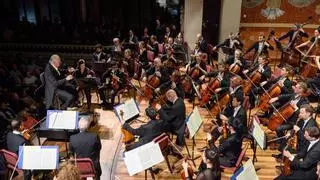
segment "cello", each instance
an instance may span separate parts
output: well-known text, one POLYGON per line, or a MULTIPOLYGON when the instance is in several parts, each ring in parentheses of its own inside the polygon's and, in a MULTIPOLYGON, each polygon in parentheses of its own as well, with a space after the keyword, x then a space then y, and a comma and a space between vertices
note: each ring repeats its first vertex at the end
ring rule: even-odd
POLYGON ((220 81, 216 78, 215 78, 209 82, 205 90, 202 90, 200 93, 202 98, 201 99, 201 104, 203 104, 207 103, 210 99, 215 90, 216 89, 220 87, 220 81))
POLYGON ((268 110, 269 106, 269 101, 271 98, 279 96, 281 93, 281 87, 278 82, 282 80, 282 78, 285 78, 283 77, 279 79, 277 83, 276 83, 270 88, 269 88, 267 92, 263 94, 260 98, 260 103, 259 101, 258 108, 263 111, 264 111, 264 112, 268 110))
POLYGON ((146 98, 151 99, 153 95, 152 94, 155 89, 160 85, 160 79, 156 74, 155 72, 153 75, 149 76, 144 90, 144 94, 146 98))
POLYGON ((248 95, 253 85, 254 85, 260 82, 262 75, 258 70, 258 67, 256 70, 251 73, 249 77, 244 73, 243 74, 247 77, 248 81, 247 79, 244 83, 243 89, 244 95, 248 95))
POLYGON ((277 127, 278 127, 283 124, 283 122, 287 120, 288 118, 292 116, 295 111, 295 108, 293 104, 290 103, 292 102, 289 102, 283 106, 278 110, 276 108, 276 112, 273 115, 269 121, 267 126, 269 130, 275 131, 277 127))

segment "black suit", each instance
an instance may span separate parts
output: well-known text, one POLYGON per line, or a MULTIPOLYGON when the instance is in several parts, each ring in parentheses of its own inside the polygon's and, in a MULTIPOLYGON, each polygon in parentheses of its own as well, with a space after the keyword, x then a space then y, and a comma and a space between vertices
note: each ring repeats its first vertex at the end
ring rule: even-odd
POLYGON ((131 133, 131 134, 140 136, 139 141, 139 142, 133 144, 126 147, 126 150, 130 150, 138 147, 145 144, 150 142, 156 137, 165 132, 164 125, 162 120, 150 120, 147 124, 143 125, 136 129, 134 129, 127 123, 124 124, 123 127, 125 129, 131 133))
POLYGON ((226 166, 227 167, 231 167, 235 165, 240 154, 242 150, 242 141, 240 136, 236 134, 232 134, 219 146, 218 151, 220 155, 219 159, 220 165, 226 166))
MULTIPOLYGON (((260 41, 258 41, 254 43, 245 53, 246 54, 252 50, 254 50, 254 54, 257 55, 259 49, 259 45, 260 41)), ((270 43, 268 43, 269 45, 269 47, 265 45, 263 45, 263 48, 260 54, 268 54, 268 49, 273 50, 274 50, 273 46, 270 45, 270 43)))
MULTIPOLYGON (((294 48, 295 44, 296 41, 298 36, 303 37, 309 38, 307 37, 309 37, 307 33, 305 32, 303 32, 299 31, 294 40, 293 37, 295 32, 296 34, 296 31, 295 30, 291 30, 282 36, 278 38, 278 41, 276 41, 276 45, 279 47, 281 47, 281 45, 279 41, 283 40, 289 37, 289 41, 288 44, 292 45, 289 47, 287 47, 291 49, 294 48)), ((282 49, 283 48, 279 49, 282 50, 282 49)))
POLYGON ((18 156, 19 146, 28 145, 29 145, 29 142, 25 140, 23 136, 19 134, 14 134, 13 132, 9 132, 7 135, 7 149, 12 152, 16 153, 18 156))
POLYGON ((94 52, 92 56, 92 63, 96 62, 100 62, 104 60, 106 61, 107 59, 107 54, 103 52, 100 53, 94 52))
POLYGON ((79 133, 71 136, 70 139, 70 152, 75 153, 77 158, 90 158, 93 162, 96 170, 97 176, 98 177, 102 176, 101 175, 100 158, 101 142, 99 137, 97 134, 88 132, 81 132, 79 133))
POLYGON ((309 141, 305 139, 304 134, 306 128, 313 127, 317 127, 317 123, 312 117, 311 119, 307 121, 306 125, 304 125, 304 121, 302 120, 300 120, 297 124, 297 125, 300 129, 297 133, 297 138, 298 140, 296 150, 297 148, 297 152, 298 152, 304 149, 305 148, 307 148, 309 144, 309 141))
MULTIPOLYGON (((13 133, 14 132, 9 132, 7 135, 7 148, 9 151, 14 153, 18 155, 19 150, 19 146, 28 145, 30 145, 30 143, 24 139, 24 137, 22 135, 13 133)), ((27 170, 23 170, 24 180, 31 180, 31 171, 27 170)))
POLYGON ((288 176, 281 175, 276 178, 276 180, 299 180, 303 179, 310 180, 316 180, 317 178, 316 170, 317 166, 317 162, 320 161, 320 143, 319 141, 311 147, 308 152, 308 146, 302 151, 297 154, 291 163, 292 174, 288 176))
POLYGON ((241 106, 237 113, 234 116, 235 109, 233 107, 227 106, 223 114, 227 117, 228 117, 229 121, 233 122, 236 118, 237 119, 241 120, 243 127, 243 132, 246 133, 247 131, 247 115, 246 111, 242 105, 241 106))
POLYGON ((179 98, 175 101, 176 102, 169 107, 165 109, 161 108, 159 111, 160 119, 164 120, 165 123, 167 127, 168 128, 172 131, 177 134, 177 138, 176 143, 178 145, 183 146, 185 142, 184 135, 185 128, 186 124, 185 123, 186 117, 185 113, 186 110, 185 105, 183 99, 179 98))
POLYGON ((45 82, 45 94, 46 108, 48 109, 53 107, 53 100, 55 95, 64 102, 62 106, 60 108, 65 109, 71 104, 74 97, 73 95, 65 90, 64 89, 67 82, 62 73, 63 72, 58 72, 49 62, 46 67, 44 72, 45 82))

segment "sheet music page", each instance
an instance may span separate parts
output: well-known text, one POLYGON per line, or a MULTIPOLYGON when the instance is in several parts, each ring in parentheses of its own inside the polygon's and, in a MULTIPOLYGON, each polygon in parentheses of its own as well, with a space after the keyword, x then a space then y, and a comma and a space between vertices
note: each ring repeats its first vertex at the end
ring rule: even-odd
POLYGON ((243 171, 235 178, 238 180, 259 180, 258 176, 257 175, 251 159, 249 159, 243 166, 243 171))
POLYGON ((22 162, 22 169, 40 170, 55 169, 57 168, 58 156, 58 146, 49 146, 51 147, 43 146, 23 146, 23 155, 19 155, 23 157, 22 162))
POLYGON ((158 143, 151 142, 144 145, 130 151, 126 152, 125 151, 125 156, 124 161, 127 167, 130 176, 145 170, 165 160, 161 152, 160 147, 158 143))
POLYGON ((74 129, 78 128, 76 126, 78 119, 78 112, 76 111, 49 111, 48 109, 47 114, 47 120, 49 123, 49 124, 48 128, 53 129, 74 129))
POLYGON ((266 142, 265 142, 266 140, 265 133, 261 127, 260 126, 254 118, 253 121, 253 128, 254 126, 252 134, 254 138, 257 142, 261 149, 265 149, 266 147, 266 142))
POLYGON ((131 99, 127 101, 123 104, 116 106, 115 105, 115 109, 120 118, 121 118, 120 113, 121 109, 122 110, 124 114, 123 115, 123 120, 126 121, 135 116, 139 114, 140 113, 136 103, 132 97, 131 99))
POLYGON ((188 137, 192 138, 196 133, 199 129, 202 123, 202 119, 200 115, 199 111, 197 107, 195 107, 187 122, 187 126, 189 131, 190 136, 188 137))

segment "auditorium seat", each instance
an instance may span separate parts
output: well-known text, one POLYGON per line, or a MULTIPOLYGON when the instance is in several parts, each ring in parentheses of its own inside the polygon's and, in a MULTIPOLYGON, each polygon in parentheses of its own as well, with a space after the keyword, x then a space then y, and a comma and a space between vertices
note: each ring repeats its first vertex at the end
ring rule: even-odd
POLYGON ((96 177, 96 171, 95 171, 93 163, 91 159, 89 158, 76 158, 78 159, 74 159, 70 160, 73 161, 78 168, 80 172, 80 178, 82 179, 91 178, 89 177, 94 178, 96 177))
POLYGON ((7 168, 10 170, 10 174, 15 172, 13 172, 13 171, 17 172, 19 175, 23 175, 23 171, 17 168, 17 165, 18 157, 15 153, 8 151, 4 149, 1 149, 0 152, 4 158, 5 159, 7 168))

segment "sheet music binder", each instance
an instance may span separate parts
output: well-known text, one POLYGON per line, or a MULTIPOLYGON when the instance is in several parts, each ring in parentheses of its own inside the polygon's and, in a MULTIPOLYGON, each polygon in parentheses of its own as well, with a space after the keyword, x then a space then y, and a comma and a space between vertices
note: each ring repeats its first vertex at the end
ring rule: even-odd
POLYGON ((129 121, 139 116, 140 110, 138 105, 136 101, 132 98, 131 99, 125 102, 120 104, 113 107, 114 111, 120 122, 121 122, 120 108, 123 106, 125 106, 126 103, 133 103, 133 102, 135 103, 135 107, 137 112, 136 114, 128 118, 129 119, 124 119, 124 121, 129 121))
MULTIPOLYGON (((199 131, 199 130, 201 126, 203 121, 199 112, 198 108, 196 106, 194 109, 189 115, 186 119, 185 121, 189 131, 190 137, 189 135, 190 139, 199 131), (200 123, 194 124, 195 123, 190 124, 189 121, 190 123, 190 118, 191 118, 195 115, 198 115, 200 118, 200 123), (192 127, 195 125, 197 127, 192 127)), ((194 121, 195 120, 191 119, 192 120, 194 121)))
POLYGON ((69 129, 67 130, 73 129, 77 129, 78 127, 79 113, 76 111, 71 111, 55 110, 47 110, 46 123, 46 128, 51 129, 69 129), (63 120, 63 116, 59 118, 58 119, 59 114, 60 116, 63 115, 64 112, 75 113, 74 126, 73 124, 71 125, 72 124, 68 125, 71 126, 67 128, 63 128, 55 127, 57 128, 51 127, 50 126, 50 121, 53 119, 50 119, 50 116, 55 113, 56 113, 56 115, 53 120, 54 121, 61 121, 63 120), (72 125, 72 129, 71 127, 72 125))
MULTIPOLYGON (((25 156, 24 152, 25 148, 32 148, 47 149, 51 149, 55 150, 56 154, 55 160, 56 158, 56 164, 54 168, 51 169, 58 169, 59 163, 59 147, 57 146, 19 146, 19 156, 18 163, 17 165, 19 169, 23 169, 40 170, 49 170, 46 168, 44 168, 40 166, 32 168, 24 167, 24 162, 23 164, 25 157, 23 156, 25 156)), ((32 159, 35 161, 42 161, 47 159, 32 159)), ((41 158, 41 156, 38 157, 41 158)))

